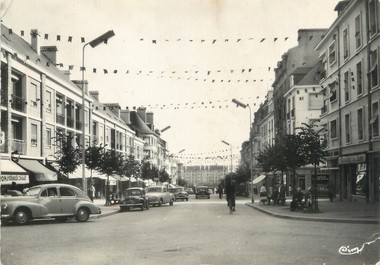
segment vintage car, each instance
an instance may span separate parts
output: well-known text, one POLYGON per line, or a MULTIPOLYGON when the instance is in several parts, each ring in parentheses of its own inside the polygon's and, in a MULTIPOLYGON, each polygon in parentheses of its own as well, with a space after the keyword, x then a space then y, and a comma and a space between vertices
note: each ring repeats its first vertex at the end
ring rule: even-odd
POLYGON ((184 200, 188 201, 188 196, 190 195, 186 192, 184 187, 172 187, 168 189, 169 191, 170 192, 174 194, 175 198, 175 200, 180 200, 184 201, 184 200))
POLYGON ((206 198, 210 199, 210 195, 209 188, 206 186, 198 186, 197 188, 196 186, 195 197, 196 199, 201 198, 206 198))
POLYGON ((58 221, 63 222, 70 218, 74 217, 79 222, 86 222, 91 214, 100 214, 101 212, 100 208, 92 202, 84 192, 75 186, 64 184, 42 184, 30 188, 21 196, 12 197, 10 196, 1 198, 1 219, 2 223, 6 223, 10 221, 20 225, 27 224, 31 219, 50 218, 54 218, 58 221))
POLYGON ((124 194, 124 198, 122 202, 121 201, 120 210, 123 211, 127 211, 131 209, 132 208, 140 208, 142 212, 145 209, 149 209, 149 204, 147 199, 146 198, 145 193, 145 189, 138 187, 132 187, 134 188, 129 188, 125 190, 124 194))
POLYGON ((156 185, 158 186, 149 186, 146 191, 146 198, 148 199, 149 205, 158 206, 160 206, 164 204, 169 204, 172 206, 174 202, 175 198, 173 193, 169 192, 166 186, 156 185))

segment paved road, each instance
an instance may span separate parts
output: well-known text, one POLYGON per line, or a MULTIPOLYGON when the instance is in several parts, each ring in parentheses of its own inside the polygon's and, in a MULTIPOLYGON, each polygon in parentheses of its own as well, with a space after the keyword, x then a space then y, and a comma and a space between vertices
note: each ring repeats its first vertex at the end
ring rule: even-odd
POLYGON ((196 200, 192 198, 187 202, 178 202, 171 206, 155 207, 143 212, 139 211, 121 213, 98 219, 91 219, 86 223, 78 223, 71 221, 63 224, 47 221, 37 222, 24 226, 4 226, 1 230, 1 256, 3 265, 20 264, 115 264, 133 264, 223 264, 331 264, 375 264, 379 258, 380 241, 365 245, 361 254, 343 255, 338 253, 341 247, 347 247, 351 250, 371 241, 373 234, 379 231, 379 225, 347 224, 299 221, 274 218, 244 205, 245 201, 238 201, 237 210, 233 215, 229 214, 224 200, 214 197, 209 200, 196 200))

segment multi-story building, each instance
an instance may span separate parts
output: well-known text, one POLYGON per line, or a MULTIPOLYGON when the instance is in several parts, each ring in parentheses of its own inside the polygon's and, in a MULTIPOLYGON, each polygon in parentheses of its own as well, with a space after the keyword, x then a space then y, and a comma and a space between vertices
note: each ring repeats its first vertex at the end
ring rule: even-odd
POLYGON ((322 66, 322 78, 320 83, 323 88, 324 98, 321 119, 321 123, 326 129, 325 137, 328 147, 327 165, 326 169, 332 181, 336 184, 336 188, 341 199, 375 201, 379 199, 380 153, 379 113, 380 95, 380 71, 379 67, 380 49, 380 35, 379 18, 380 6, 378 0, 353 0, 339 2, 335 9, 338 16, 326 32, 324 37, 316 46, 322 66))
MULTIPOLYGON (((79 168, 68 176, 62 176, 62 179, 57 178, 57 172, 49 163, 55 160, 54 156, 60 147, 55 141, 62 135, 68 136, 73 147, 103 144, 108 149, 113 149, 121 153, 126 157, 132 153, 139 162, 145 162, 143 155, 148 149, 157 154, 157 135, 153 131, 153 117, 151 122, 144 120, 149 135, 131 125, 132 115, 121 109, 118 103, 110 104, 102 104, 99 100, 99 93, 95 91, 88 91, 87 81, 70 81, 70 71, 62 71, 56 66, 57 48, 53 46, 39 47, 39 35, 37 30, 32 30, 30 44, 6 27, 1 25, 1 124, 1 183, 3 188, 14 182, 21 188, 43 182, 66 181, 73 184, 82 185, 83 171, 79 168), (85 105, 82 104, 82 88, 85 92, 85 105), (82 131, 85 131, 85 143, 82 142, 82 131), (85 115, 83 120, 82 115, 83 111, 85 115)), ((98 194, 105 194, 104 185, 106 177, 96 172, 91 172, 98 194)), ((117 184, 120 179, 115 175, 116 179, 111 177, 111 184, 117 184)), ((91 173, 85 169, 85 177, 89 178, 91 173)), ((152 156, 156 164, 158 156, 152 156)), ((135 114, 134 119, 139 115, 135 114)))
POLYGON ((181 171, 179 175, 182 179, 186 180, 188 184, 192 186, 207 185, 211 187, 217 187, 220 180, 224 178, 224 177, 227 172, 226 168, 224 166, 212 165, 200 165, 198 166, 185 166, 179 167, 181 171))

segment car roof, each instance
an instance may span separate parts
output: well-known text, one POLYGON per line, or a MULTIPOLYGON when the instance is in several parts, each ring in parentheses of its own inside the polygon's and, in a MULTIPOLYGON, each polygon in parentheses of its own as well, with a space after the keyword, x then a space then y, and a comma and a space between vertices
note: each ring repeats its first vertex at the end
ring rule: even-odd
POLYGON ((48 184, 42 184, 30 187, 30 188, 34 188, 38 187, 42 188, 47 187, 69 187, 79 189, 79 188, 73 185, 61 183, 50 183, 48 184))
POLYGON ((126 189, 127 190, 143 190, 143 188, 139 187, 133 187, 126 189))

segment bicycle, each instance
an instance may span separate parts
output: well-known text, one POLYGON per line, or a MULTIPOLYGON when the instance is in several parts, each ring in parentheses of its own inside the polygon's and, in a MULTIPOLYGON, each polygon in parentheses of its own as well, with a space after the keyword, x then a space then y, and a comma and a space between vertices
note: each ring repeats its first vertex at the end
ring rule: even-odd
POLYGON ((230 197, 230 199, 229 197, 227 201, 228 203, 229 211, 230 215, 231 213, 232 215, 235 210, 235 206, 233 206, 234 204, 234 199, 235 199, 234 197, 230 197))

